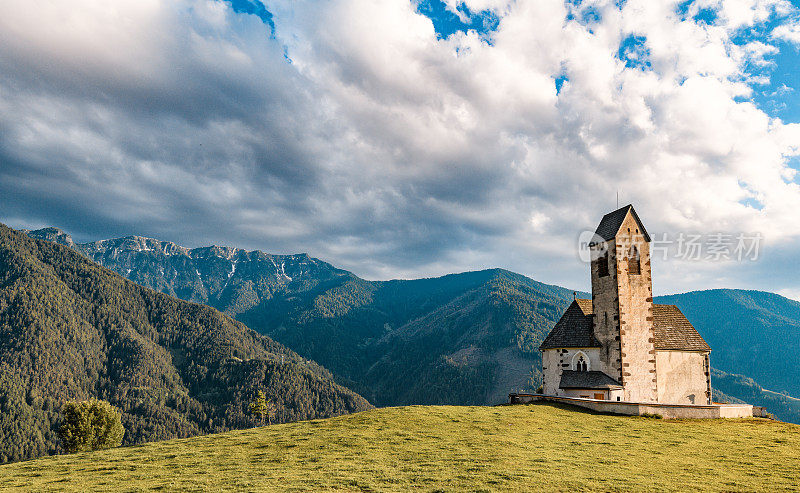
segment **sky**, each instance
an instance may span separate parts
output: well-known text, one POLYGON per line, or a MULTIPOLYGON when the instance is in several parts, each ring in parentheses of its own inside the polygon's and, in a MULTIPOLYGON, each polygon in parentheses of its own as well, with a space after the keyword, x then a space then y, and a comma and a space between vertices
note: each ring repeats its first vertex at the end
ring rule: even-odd
POLYGON ((589 290, 589 271, 578 252, 582 233, 594 230, 604 213, 631 202, 662 252, 653 260, 654 292, 660 294, 721 287, 769 290, 800 300, 800 7, 785 0, 604 1, 552 0, 262 0, 0 0, 0 221, 16 228, 60 227, 80 242, 135 234, 172 241, 185 246, 228 245, 277 253, 305 252, 369 279, 412 278, 497 267, 574 289, 589 290))

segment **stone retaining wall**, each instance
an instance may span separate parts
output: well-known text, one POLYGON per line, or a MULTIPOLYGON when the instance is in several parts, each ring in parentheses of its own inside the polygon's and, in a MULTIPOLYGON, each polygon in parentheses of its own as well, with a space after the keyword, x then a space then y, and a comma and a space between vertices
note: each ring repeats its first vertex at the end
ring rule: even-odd
POLYGON ((670 404, 599 400, 593 399, 536 394, 509 394, 509 401, 512 405, 538 401, 557 402, 587 408, 598 412, 625 415, 659 415, 667 419, 697 419, 738 418, 749 417, 762 415, 762 408, 755 408, 748 404, 729 404, 695 405, 670 404))

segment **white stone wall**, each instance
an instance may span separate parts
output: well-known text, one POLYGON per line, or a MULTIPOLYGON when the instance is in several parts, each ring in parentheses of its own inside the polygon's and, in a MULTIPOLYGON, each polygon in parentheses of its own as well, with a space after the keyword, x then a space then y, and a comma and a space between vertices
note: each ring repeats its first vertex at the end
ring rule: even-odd
POLYGON ((658 402, 669 404, 710 404, 706 393, 708 389, 708 378, 706 374, 705 363, 706 353, 685 351, 656 351, 656 361, 658 392, 658 402))
POLYGON ((543 351, 542 357, 543 375, 543 393, 551 395, 565 395, 563 391, 559 388, 562 370, 575 370, 575 362, 579 354, 583 354, 588 364, 587 371, 601 371, 601 353, 600 348, 569 348, 565 349, 550 349, 543 351))
POLYGON ((623 396, 623 390, 609 389, 567 389, 558 394, 560 396, 581 398, 596 399, 598 394, 602 394, 601 400, 621 401, 623 396))
POLYGON ((594 410, 599 412, 628 415, 641 415, 646 414, 659 415, 666 419, 706 419, 729 418, 741 418, 752 417, 755 413, 752 405, 744 404, 698 405, 689 405, 650 403, 617 402, 613 400, 596 400, 562 396, 556 397, 527 394, 513 397, 512 403, 525 403, 538 401, 566 403, 594 410))
POLYGON ((543 383, 543 394, 557 395, 556 394, 560 380, 561 371, 559 367, 559 354, 560 350, 552 349, 542 351, 543 383))
POLYGON ((574 397, 594 399, 594 393, 603 393, 603 399, 606 399, 607 395, 607 392, 603 390, 577 389, 568 389, 562 392, 564 393, 558 395, 563 395, 567 397, 574 397))
POLYGON ((635 219, 629 211, 615 239, 617 265, 618 295, 622 372, 622 381, 625 391, 625 400, 643 402, 656 402, 658 389, 653 329, 652 287, 649 245, 644 239, 635 219), (631 245, 637 245, 640 257, 640 274, 630 273, 628 262, 631 245))

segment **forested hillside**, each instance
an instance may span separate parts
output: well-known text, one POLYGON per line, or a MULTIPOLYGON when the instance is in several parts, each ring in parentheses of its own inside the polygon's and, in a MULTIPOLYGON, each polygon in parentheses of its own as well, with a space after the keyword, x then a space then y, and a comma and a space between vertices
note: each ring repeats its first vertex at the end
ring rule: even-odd
POLYGON ((332 416, 370 408, 368 401, 333 382, 325 369, 209 307, 182 301, 130 282, 61 245, 32 239, 0 224, 0 462, 29 458, 59 450, 56 436, 60 407, 66 400, 99 397, 122 409, 126 444, 186 436, 251 426, 254 422, 245 407, 259 388, 276 404, 276 422, 332 416))
POLYGON ((376 405, 423 404, 494 404, 505 401, 510 390, 534 390, 539 384, 540 372, 539 344, 572 298, 572 293, 562 288, 545 285, 506 271, 491 270, 409 281, 368 282, 351 278, 305 298, 283 295, 239 316, 245 323, 324 363, 332 371, 342 376, 376 405), (273 314, 272 318, 261 317, 263 313, 273 314))
POLYGON ((712 368, 711 372, 712 386, 714 393, 714 400, 718 402, 728 402, 728 397, 735 397, 731 402, 740 401, 766 407, 769 412, 784 421, 800 424, 800 399, 787 395, 782 394, 762 388, 757 382, 750 378, 742 375, 730 374, 712 368))

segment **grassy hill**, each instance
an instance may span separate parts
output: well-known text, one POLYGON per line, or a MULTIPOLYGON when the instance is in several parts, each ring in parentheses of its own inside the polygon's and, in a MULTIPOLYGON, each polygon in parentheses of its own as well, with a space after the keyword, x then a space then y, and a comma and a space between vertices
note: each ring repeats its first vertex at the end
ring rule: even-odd
POLYGON ((66 400, 95 397, 107 400, 124 411, 122 417, 126 432, 123 443, 128 444, 250 427, 254 423, 246 407, 256 390, 263 390, 276 406, 275 420, 288 421, 334 416, 372 407, 360 396, 332 381, 329 371, 212 308, 176 299, 135 284, 85 258, 67 247, 27 237, 0 224, 0 462, 19 460, 58 451, 59 410, 66 400))
POLYGON ((480 407, 412 407, 386 408, 335 418, 280 425, 67 456, 57 456, 0 466, 0 488, 36 491, 79 489, 97 491, 156 489, 172 491, 229 490, 259 490, 304 491, 328 489, 370 491, 391 491, 415 489, 440 491, 585 490, 688 491, 776 491, 797 489, 800 458, 800 426, 765 420, 685 420, 667 421, 649 418, 599 415, 541 404, 524 406, 480 407))

